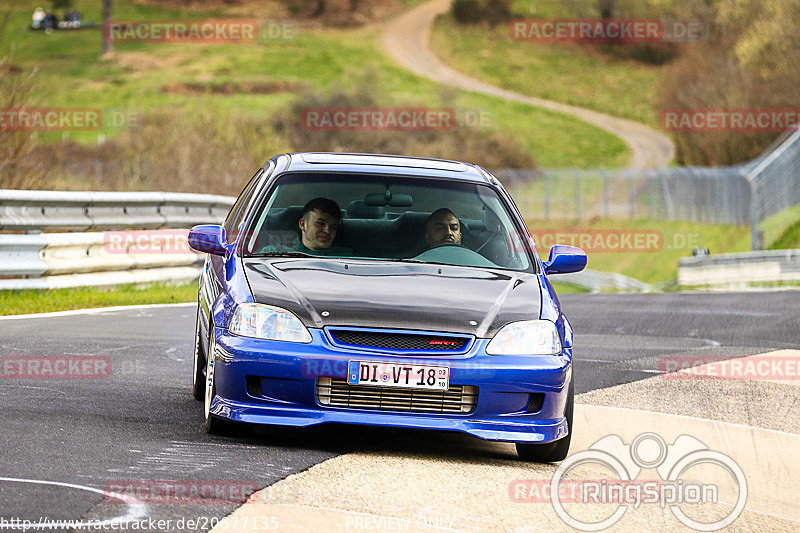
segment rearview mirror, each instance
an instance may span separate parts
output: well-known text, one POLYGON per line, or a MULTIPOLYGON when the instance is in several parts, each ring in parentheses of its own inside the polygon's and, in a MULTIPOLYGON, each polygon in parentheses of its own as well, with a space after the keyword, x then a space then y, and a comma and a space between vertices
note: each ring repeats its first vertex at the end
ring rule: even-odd
POLYGON ((191 229, 188 236, 188 242, 190 247, 195 250, 200 252, 223 256, 227 253, 227 249, 224 243, 225 235, 225 231, 223 227, 219 225, 198 225, 191 229))
POLYGON ((411 207, 413 203, 413 200, 411 196, 406 194, 393 194, 389 193, 385 194, 376 193, 372 194, 367 194, 364 199, 365 205, 370 206, 399 207, 411 207))
POLYGON ((551 248, 548 260, 543 263, 546 274, 557 274, 578 272, 584 269, 587 263, 587 257, 585 251, 581 248, 565 245, 556 245, 551 248))

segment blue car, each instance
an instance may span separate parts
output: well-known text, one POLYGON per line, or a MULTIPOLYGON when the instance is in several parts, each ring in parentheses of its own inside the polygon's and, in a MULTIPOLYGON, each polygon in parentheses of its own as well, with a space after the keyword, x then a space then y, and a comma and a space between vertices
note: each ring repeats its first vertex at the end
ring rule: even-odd
POLYGON ((193 378, 193 396, 205 404, 205 428, 220 434, 241 423, 306 427, 324 422, 457 431, 488 440, 514 442, 521 459, 545 462, 563 460, 569 449, 573 413, 572 332, 547 275, 583 270, 587 260, 583 249, 554 245, 547 262, 540 261, 520 213, 498 180, 480 167, 459 162, 384 155, 316 153, 297 153, 274 156, 254 175, 236 201, 223 225, 197 225, 188 235, 191 248, 208 254, 200 281, 193 378))

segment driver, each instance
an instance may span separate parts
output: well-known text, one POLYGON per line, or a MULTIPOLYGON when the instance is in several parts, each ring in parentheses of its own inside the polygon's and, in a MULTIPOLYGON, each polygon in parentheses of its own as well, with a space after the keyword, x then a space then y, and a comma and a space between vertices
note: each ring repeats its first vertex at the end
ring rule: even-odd
POLYGON ((426 223, 425 239, 429 249, 436 246, 452 244, 460 245, 462 238, 460 223, 458 219, 450 209, 444 208, 440 208, 433 212, 429 217, 426 223))

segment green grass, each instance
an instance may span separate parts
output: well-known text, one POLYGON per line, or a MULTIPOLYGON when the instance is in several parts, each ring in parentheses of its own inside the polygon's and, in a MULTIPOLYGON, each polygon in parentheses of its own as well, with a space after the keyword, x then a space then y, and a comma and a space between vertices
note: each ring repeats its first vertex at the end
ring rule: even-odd
POLYGON ((566 283, 550 280, 553 287, 558 295, 569 294, 579 294, 591 292, 588 289, 567 283, 566 283))
POLYGON ((0 290, 0 307, 3 315, 12 315, 127 305, 182 303, 197 301, 197 283, 181 285, 171 285, 157 284, 142 288, 131 285, 125 285, 106 290, 86 287, 67 289, 41 290, 0 290))
POLYGON ((778 239, 769 245, 769 249, 795 249, 800 248, 800 220, 798 220, 784 231, 778 239))
POLYGON ((764 231, 764 244, 766 249, 800 248, 800 212, 800 205, 796 205, 783 210, 767 218, 759 224, 759 230, 764 231))
MULTIPOLYGON (((700 224, 683 221, 655 220, 617 220, 603 219, 581 222, 565 220, 546 220, 525 219, 531 232, 555 232, 559 230, 573 230, 585 232, 595 230, 613 230, 617 235, 634 234, 638 231, 649 232, 656 230, 661 235, 656 246, 646 251, 639 249, 634 251, 602 252, 587 250, 588 260, 587 268, 607 272, 616 272, 652 284, 663 284, 676 280, 678 264, 681 257, 691 256, 694 247, 707 247, 712 254, 743 251, 749 250, 750 240, 749 228, 744 226, 700 224)), ((542 258, 546 258, 550 251, 537 242, 537 250, 542 258)), ((569 241, 560 244, 571 244, 569 241)))
MULTIPOLYGON (((301 28, 296 38, 253 43, 201 44, 115 43, 115 53, 109 58, 98 59, 102 34, 97 30, 44 33, 26 30, 35 1, 16 3, 0 53, 14 52, 12 62, 27 70, 37 69, 37 105, 45 107, 87 107, 103 109, 132 109, 146 114, 165 109, 193 112, 198 109, 210 110, 217 121, 226 122, 241 115, 262 118, 267 125, 276 113, 285 109, 294 97, 292 91, 271 94, 187 95, 164 93, 163 88, 169 84, 286 81, 320 90, 334 86, 351 87, 361 82, 364 72, 374 71, 379 81, 376 88, 386 101, 381 105, 442 105, 443 91, 436 83, 414 76, 397 65, 381 50, 380 29, 374 26, 352 30, 333 29, 319 30, 301 28)), ((625 163, 629 154, 627 146, 615 136, 570 117, 486 96, 458 92, 456 105, 488 113, 495 129, 514 137, 545 167, 577 167, 614 166, 625 163)), ((120 1, 115 3, 115 20, 207 18, 211 16, 224 16, 224 12, 183 12, 120 1)), ((97 142, 97 132, 41 132, 38 139, 43 142, 67 138, 83 143, 97 142)), ((100 1, 81 2, 84 20, 99 21, 101 13, 100 1)), ((276 134, 275 150, 293 150, 289 142, 276 134)), ((115 129, 104 132, 107 137, 116 135, 115 129)))
POLYGON ((655 87, 661 68, 654 66, 641 64, 631 60, 618 60, 607 57, 588 47, 570 44, 517 42, 510 38, 508 24, 495 27, 459 25, 448 16, 438 18, 431 37, 431 47, 440 59, 461 71, 485 81, 522 94, 539 97, 587 108, 656 126, 658 119, 653 103, 655 87))

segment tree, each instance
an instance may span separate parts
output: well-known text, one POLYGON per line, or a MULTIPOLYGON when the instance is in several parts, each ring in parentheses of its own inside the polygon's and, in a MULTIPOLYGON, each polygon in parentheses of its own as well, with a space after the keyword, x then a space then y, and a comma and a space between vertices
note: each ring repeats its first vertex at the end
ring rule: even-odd
POLYGON ((103 41, 102 54, 106 54, 112 51, 111 32, 110 33, 111 28, 112 10, 112 0, 103 0, 103 41))
POLYGON ((73 0, 51 0, 53 10, 68 9, 73 7, 73 0))
POLYGON ((605 20, 613 17, 615 9, 616 0, 599 0, 599 5, 600 17, 605 20))

